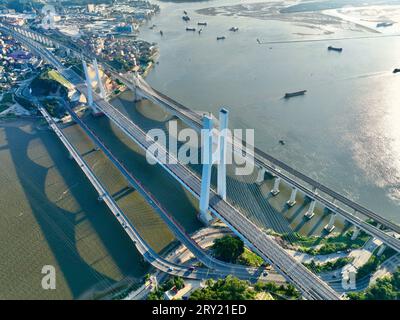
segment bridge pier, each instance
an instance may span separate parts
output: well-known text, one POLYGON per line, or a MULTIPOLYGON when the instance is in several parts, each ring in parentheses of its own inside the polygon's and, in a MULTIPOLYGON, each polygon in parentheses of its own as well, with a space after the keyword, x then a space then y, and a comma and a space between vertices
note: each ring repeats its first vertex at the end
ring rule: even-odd
POLYGON ((259 169, 258 174, 258 175, 255 182, 260 185, 264 180, 265 178, 266 169, 262 167, 262 168, 259 169))
POLYGON ((219 118, 219 160, 217 174, 217 191, 223 200, 226 200, 226 168, 227 146, 228 120, 229 112, 224 108, 220 109, 219 118))
POLYGON ((296 204, 296 200, 297 190, 299 190, 295 187, 293 187, 292 190, 290 197, 290 198, 287 202, 288 207, 292 207, 296 204))
POLYGON ((202 139, 203 143, 202 150, 202 177, 201 186, 200 203, 199 207, 200 211, 198 217, 205 225, 209 225, 213 220, 213 218, 208 210, 209 206, 210 191, 211 179, 212 168, 213 160, 212 162, 213 148, 213 136, 212 132, 213 126, 213 121, 211 116, 207 115, 203 117, 203 124, 202 139))
POLYGON ((280 192, 279 187, 281 179, 280 177, 276 177, 274 181, 274 185, 272 191, 271 189, 271 194, 274 196, 278 195, 280 192))
POLYGON ((312 219, 315 214, 314 211, 316 204, 316 200, 312 200, 310 204, 309 208, 305 214, 304 216, 308 219, 312 219))
POLYGON ((362 229, 360 229, 357 227, 355 227, 352 235, 351 240, 356 240, 361 230, 362 229))
POLYGON ((331 215, 330 219, 328 223, 324 228, 324 230, 328 232, 329 233, 331 233, 335 228, 334 224, 336 217, 336 213, 331 213, 331 215))
POLYGON ((379 248, 378 253, 377 251, 377 256, 381 256, 385 250, 386 249, 386 245, 384 244, 382 244, 379 248))

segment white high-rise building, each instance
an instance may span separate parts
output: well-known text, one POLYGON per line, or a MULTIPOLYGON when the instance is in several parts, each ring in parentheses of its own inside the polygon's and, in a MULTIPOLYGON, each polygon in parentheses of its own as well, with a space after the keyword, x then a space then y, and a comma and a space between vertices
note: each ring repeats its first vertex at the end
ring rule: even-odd
POLYGON ((93 13, 95 10, 95 5, 93 4, 88 4, 87 7, 87 12, 89 13, 93 13))

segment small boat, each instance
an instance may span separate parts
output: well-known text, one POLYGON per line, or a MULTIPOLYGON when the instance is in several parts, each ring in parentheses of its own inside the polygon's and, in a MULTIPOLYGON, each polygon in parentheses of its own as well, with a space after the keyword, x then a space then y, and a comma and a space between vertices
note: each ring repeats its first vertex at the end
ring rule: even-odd
POLYGON ((300 91, 288 93, 285 94, 284 98, 287 99, 293 97, 300 96, 304 95, 307 91, 308 90, 302 90, 300 91))
POLYGON ((220 36, 216 38, 218 39, 216 40, 223 40, 227 38, 224 36, 220 36))
POLYGON ((207 22, 198 22, 198 25, 201 26, 207 26, 207 22))
POLYGON ((186 31, 193 31, 193 32, 197 30, 194 28, 186 27, 186 31))
POLYGON ((198 34, 201 34, 203 30, 202 28, 198 30, 198 34))
POLYGON ((283 140, 279 140, 279 144, 284 145, 287 143, 283 140))
POLYGON ((395 23, 391 22, 381 22, 376 25, 377 28, 382 27, 388 27, 393 25, 395 23))
POLYGON ((229 31, 236 32, 240 29, 237 27, 231 27, 229 30, 229 31))
POLYGON ((328 49, 328 51, 332 51, 341 52, 343 51, 343 48, 333 47, 334 46, 329 46, 328 49))
POLYGON ((164 31, 160 30, 160 35, 163 36, 163 32, 164 31))
POLYGON ((190 21, 190 17, 186 15, 182 17, 183 20, 187 22, 188 21, 190 21))
POLYGON ((400 72, 400 68, 395 68, 393 71, 394 75, 395 74, 400 72))
POLYGON ((186 15, 187 17, 187 11, 184 10, 183 12, 185 16, 186 15))
POLYGON ((261 42, 257 37, 257 43, 260 44, 261 44, 261 42))

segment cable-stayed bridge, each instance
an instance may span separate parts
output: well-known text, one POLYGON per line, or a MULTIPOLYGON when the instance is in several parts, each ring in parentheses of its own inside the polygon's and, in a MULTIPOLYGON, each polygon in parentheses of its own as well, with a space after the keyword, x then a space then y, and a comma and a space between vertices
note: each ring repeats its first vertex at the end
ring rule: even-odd
MULTIPOLYGON (((219 192, 209 188, 208 184, 207 192, 208 196, 207 209, 215 216, 221 219, 239 236, 263 258, 273 264, 276 269, 301 290, 305 298, 312 299, 339 299, 338 294, 310 271, 287 254, 285 250, 253 222, 225 199, 219 192)), ((322 204, 331 211, 331 219, 325 229, 330 230, 333 226, 336 215, 340 215, 358 228, 379 239, 384 243, 395 250, 400 251, 399 240, 356 216, 353 210, 365 216, 373 219, 385 227, 397 233, 400 228, 393 223, 368 210, 324 186, 259 150, 255 149, 254 156, 254 163, 259 167, 259 175, 258 180, 262 181, 266 172, 270 172, 276 177, 272 193, 279 193, 279 184, 282 180, 293 188, 288 204, 293 204, 297 191, 301 191, 311 199, 309 212, 313 213, 316 201, 322 204)), ((146 134, 140 127, 109 103, 102 96, 92 92, 87 83, 71 70, 65 68, 54 55, 38 43, 52 45, 52 40, 20 28, 13 31, 14 35, 52 65, 83 94, 88 97, 92 95, 93 110, 102 112, 128 136, 145 150, 154 142, 147 141, 146 134)), ((152 88, 139 76, 129 79, 113 70, 109 70, 112 75, 120 80, 140 95, 160 105, 192 127, 202 129, 205 123, 203 117, 178 103, 152 88)), ((187 167, 179 163, 175 164, 163 164, 159 159, 155 159, 158 163, 198 199, 204 201, 204 180, 187 167)), ((241 150, 238 144, 242 141, 232 140, 227 142, 241 150)))

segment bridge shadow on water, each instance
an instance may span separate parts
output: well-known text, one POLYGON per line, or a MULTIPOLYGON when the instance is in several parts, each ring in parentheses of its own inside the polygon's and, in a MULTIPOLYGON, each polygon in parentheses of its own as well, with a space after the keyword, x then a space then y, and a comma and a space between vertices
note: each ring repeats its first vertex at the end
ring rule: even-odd
POLYGON ((149 164, 143 151, 106 117, 96 118, 88 116, 83 120, 89 127, 102 141, 123 165, 141 182, 174 218, 190 233, 195 231, 203 226, 197 218, 198 208, 195 199, 167 172, 160 165, 153 165, 149 164))
MULTIPOLYGON (((46 242, 57 264, 56 269, 60 271, 73 298, 78 298, 94 287, 102 289, 109 288, 115 284, 116 280, 96 270, 95 263, 105 259, 109 259, 108 264, 116 264, 111 268, 116 268, 124 276, 141 277, 147 268, 139 254, 127 235, 123 231, 103 203, 97 201, 98 195, 73 160, 68 160, 67 152, 55 135, 51 136, 52 133, 40 131, 33 136, 18 128, 9 127, 5 129, 9 145, 9 150, 22 188, 46 242), (79 211, 69 211, 58 206, 57 202, 48 198, 47 191, 54 179, 47 181, 49 170, 57 170, 67 187, 72 199, 78 204, 79 211), (29 145, 34 139, 38 139, 48 154, 52 166, 48 168, 38 164, 31 160, 28 154, 29 145), (91 247, 92 243, 88 243, 86 238, 89 234, 87 229, 93 229, 92 234, 96 234, 102 244, 91 247), (86 252, 87 256, 94 251, 97 258, 92 262, 85 261, 82 255, 86 252), (84 237, 77 233, 77 227, 83 223, 87 223, 84 237), (103 247, 102 251, 96 251, 103 247)), ((50 261, 39 261, 44 265, 53 263, 50 261)), ((105 269, 109 270, 110 265, 105 269)))

